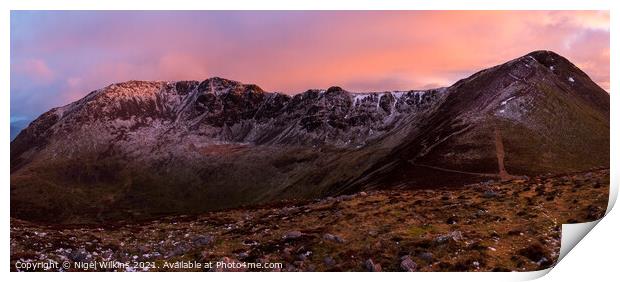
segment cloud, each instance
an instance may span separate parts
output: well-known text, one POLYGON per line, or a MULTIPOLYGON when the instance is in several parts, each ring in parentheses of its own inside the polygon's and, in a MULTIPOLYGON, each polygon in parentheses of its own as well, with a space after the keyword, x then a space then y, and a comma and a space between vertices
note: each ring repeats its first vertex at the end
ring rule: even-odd
POLYGON ((11 112, 21 116, 36 116, 54 106, 64 105, 111 83, 130 80, 201 80, 215 75, 258 85, 267 90, 295 94, 310 88, 326 88, 335 84, 354 91, 372 91, 390 89, 419 89, 448 85, 472 73, 539 49, 553 50, 577 64, 604 88, 609 89, 609 13, 596 11, 145 11, 12 11, 11 16, 11 56, 12 66, 11 89, 11 112))
POLYGON ((40 59, 27 59, 23 61, 18 63, 12 68, 12 72, 17 75, 21 75, 25 76, 29 78, 36 83, 45 84, 49 83, 53 80, 54 76, 53 72, 46 63, 46 62, 40 59))
POLYGON ((591 29, 605 30, 609 31, 610 26, 609 23, 610 19, 609 15, 609 11, 550 11, 544 15, 544 19, 542 23, 546 25, 559 26, 571 26, 576 28, 591 29))

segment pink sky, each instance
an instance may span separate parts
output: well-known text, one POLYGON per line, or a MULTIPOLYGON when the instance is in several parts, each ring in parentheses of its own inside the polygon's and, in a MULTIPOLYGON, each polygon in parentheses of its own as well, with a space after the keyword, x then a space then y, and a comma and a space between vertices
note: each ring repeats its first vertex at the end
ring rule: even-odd
POLYGON ((397 90, 419 89, 446 86, 481 69, 505 62, 534 50, 548 49, 566 57, 585 71, 599 85, 609 91, 609 13, 596 11, 373 11, 293 12, 258 11, 236 12, 227 11, 163 12, 41 12, 13 11, 11 15, 11 117, 33 118, 52 107, 66 104, 82 97, 90 91, 115 82, 130 80, 201 80, 215 76, 256 84, 267 90, 295 94, 310 88, 326 88, 335 84, 352 91, 397 90))

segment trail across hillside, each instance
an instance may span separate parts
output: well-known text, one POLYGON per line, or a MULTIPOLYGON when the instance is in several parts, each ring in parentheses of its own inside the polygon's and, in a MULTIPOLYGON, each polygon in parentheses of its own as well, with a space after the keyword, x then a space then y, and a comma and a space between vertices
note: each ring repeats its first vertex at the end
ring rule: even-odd
POLYGON ((498 166, 498 173, 486 173, 465 171, 445 168, 429 165, 415 163, 411 160, 408 162, 415 166, 428 168, 441 171, 455 173, 471 175, 485 177, 498 178, 503 181, 519 178, 520 177, 509 174, 506 169, 504 162, 505 152, 502 139, 501 132, 498 127, 495 127, 494 132, 494 136, 498 166))
POLYGON ((508 180, 514 178, 514 176, 510 175, 506 170, 504 163, 505 152, 501 135, 501 133, 498 127, 496 126, 494 130, 495 144, 498 163, 498 167, 499 171, 498 175, 501 180, 508 180))

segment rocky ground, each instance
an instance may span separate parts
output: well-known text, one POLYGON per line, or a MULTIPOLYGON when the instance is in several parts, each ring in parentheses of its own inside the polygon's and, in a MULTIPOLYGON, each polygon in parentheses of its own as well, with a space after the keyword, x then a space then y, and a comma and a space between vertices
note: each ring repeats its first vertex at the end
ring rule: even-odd
POLYGON ((11 219, 11 270, 16 271, 38 262, 47 262, 48 269, 35 270, 66 271, 94 270, 99 271, 201 271, 210 270, 289 271, 529 271, 551 267, 559 256, 561 224, 596 220, 603 216, 608 202, 609 170, 597 170, 569 175, 550 175, 526 179, 479 183, 452 190, 375 191, 305 202, 288 202, 265 206, 228 210, 196 216, 174 216, 146 222, 121 222, 91 226, 42 225, 15 219, 11 219), (70 262, 70 267, 63 267, 63 262, 70 262))

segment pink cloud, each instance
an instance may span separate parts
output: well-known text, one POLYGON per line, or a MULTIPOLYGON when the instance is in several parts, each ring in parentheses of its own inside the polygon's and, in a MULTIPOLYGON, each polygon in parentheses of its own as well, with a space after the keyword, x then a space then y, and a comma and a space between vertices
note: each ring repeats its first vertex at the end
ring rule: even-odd
POLYGON ((53 72, 46 63, 46 62, 40 59, 29 59, 17 64, 13 70, 16 74, 21 74, 27 76, 35 82, 42 84, 46 84, 50 82, 54 79, 54 74, 53 72))
MULTIPOLYGON (((63 81, 58 94, 63 103, 69 103, 93 90, 117 82, 131 80, 201 80, 215 75, 258 85, 267 90, 295 94, 310 88, 323 88, 336 85, 355 91, 369 91, 389 89, 419 89, 448 85, 483 68, 489 67, 540 49, 552 50, 566 57, 588 73, 595 82, 609 91, 609 12, 593 11, 396 11, 232 12, 92 12, 85 14, 77 12, 59 15, 50 12, 50 22, 34 24, 37 28, 19 33, 32 33, 28 40, 13 43, 12 61, 23 62, 14 68, 15 74, 27 76, 38 81, 63 81), (54 73, 44 62, 54 62, 54 73)), ((31 95, 41 95, 39 90, 31 95)))

